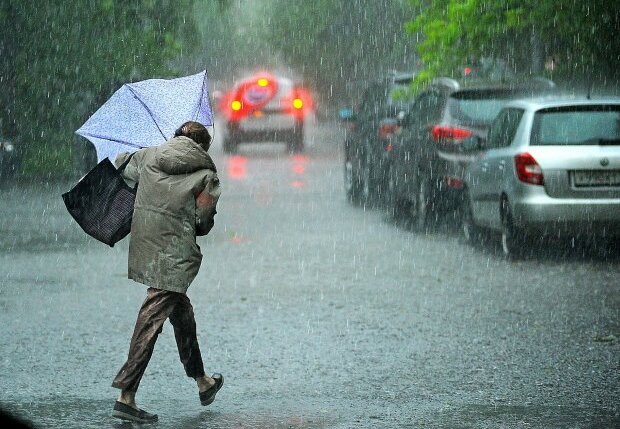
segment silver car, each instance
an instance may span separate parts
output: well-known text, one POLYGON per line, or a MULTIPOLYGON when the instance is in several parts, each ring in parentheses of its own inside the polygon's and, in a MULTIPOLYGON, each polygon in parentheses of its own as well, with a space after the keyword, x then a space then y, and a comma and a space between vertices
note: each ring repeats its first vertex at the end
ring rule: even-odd
POLYGON ((463 219, 463 234, 468 241, 476 241, 484 228, 500 231, 503 251, 507 257, 521 257, 535 244, 533 240, 550 235, 561 238, 601 236, 615 240, 620 234, 620 98, 590 100, 589 99, 560 99, 519 100, 507 104, 495 119, 489 131, 482 156, 469 165, 465 173, 466 192, 463 219))
POLYGON ((234 153, 240 144, 244 143, 269 142, 279 141, 286 142, 290 152, 301 152, 304 148, 304 127, 305 119, 313 110, 313 100, 311 94, 308 90, 297 85, 290 79, 280 76, 276 76, 262 72, 239 81, 224 97, 220 106, 220 110, 226 120, 226 131, 223 148, 226 153, 234 153))

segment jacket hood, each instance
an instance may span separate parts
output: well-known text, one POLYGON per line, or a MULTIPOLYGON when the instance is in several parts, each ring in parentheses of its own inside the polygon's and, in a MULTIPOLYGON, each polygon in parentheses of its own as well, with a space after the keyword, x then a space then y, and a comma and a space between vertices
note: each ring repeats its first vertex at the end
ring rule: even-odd
POLYGON ((208 169, 217 172, 216 167, 212 159, 202 146, 185 136, 174 137, 158 148, 157 163, 160 169, 165 173, 170 175, 189 174, 204 169, 208 169))

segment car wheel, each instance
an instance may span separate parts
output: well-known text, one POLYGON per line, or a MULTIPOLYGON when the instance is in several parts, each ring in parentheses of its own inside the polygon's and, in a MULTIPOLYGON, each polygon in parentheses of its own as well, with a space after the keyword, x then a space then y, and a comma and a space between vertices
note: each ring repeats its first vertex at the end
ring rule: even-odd
POLYGON ((473 216, 471 200, 468 193, 466 193, 462 205, 462 209, 461 228, 464 240, 468 243, 476 246, 481 244, 482 240, 482 231, 480 227, 476 225, 473 216))
POLYGON ((361 167, 361 174, 360 181, 361 179, 360 202, 364 204, 364 205, 372 203, 371 199, 372 189, 372 173, 370 159, 370 157, 367 153, 364 158, 364 161, 361 167))
POLYGON ((419 177, 414 201, 410 205, 410 214, 413 220, 413 226, 416 231, 426 231, 429 225, 431 208, 431 201, 430 184, 426 179, 419 177))
POLYGON ((354 164, 355 161, 351 159, 349 155, 345 153, 344 174, 344 181, 346 196, 348 201, 352 203, 357 203, 359 198, 359 182, 357 178, 356 170, 354 164))
POLYGON ((226 137, 223 142, 223 150, 225 154, 233 154, 237 152, 237 148, 238 144, 236 140, 231 137, 226 137))
POLYGON ((507 199, 503 199, 501 203, 502 221, 501 238, 502 252, 507 259, 516 260, 524 258, 526 251, 526 236, 523 231, 522 231, 514 225, 512 213, 511 213, 507 199))
POLYGON ((396 196, 396 176, 395 168, 390 164, 388 165, 387 174, 385 180, 385 186, 383 187, 382 198, 382 202, 389 212, 393 215, 395 215, 395 210, 396 206, 395 202, 396 196))
POLYGON ((303 122, 296 124, 291 134, 291 136, 287 146, 290 153, 301 153, 304 148, 304 141, 303 122))

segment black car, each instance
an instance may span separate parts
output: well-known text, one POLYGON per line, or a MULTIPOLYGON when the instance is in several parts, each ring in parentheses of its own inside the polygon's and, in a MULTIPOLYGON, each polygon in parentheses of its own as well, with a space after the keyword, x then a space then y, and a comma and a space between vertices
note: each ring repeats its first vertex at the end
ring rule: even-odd
POLYGON ((394 74, 374 82, 365 88, 355 109, 341 109, 340 117, 349 124, 344 143, 344 180, 347 199, 355 204, 373 205, 379 202, 385 191, 388 180, 387 174, 391 149, 389 137, 396 131, 398 122, 398 116, 403 114, 409 104, 407 97, 407 90, 414 77, 411 73, 394 74))
POLYGON ((419 94, 401 122, 402 127, 399 133, 391 138, 392 144, 391 162, 388 175, 392 178, 388 191, 390 204, 394 212, 411 216, 415 229, 422 230, 440 215, 460 207, 463 198, 464 170, 481 153, 490 124, 505 104, 514 99, 556 92, 555 83, 545 79, 534 79, 527 81, 507 83, 466 80, 459 82, 450 78, 440 78, 435 80, 419 94))

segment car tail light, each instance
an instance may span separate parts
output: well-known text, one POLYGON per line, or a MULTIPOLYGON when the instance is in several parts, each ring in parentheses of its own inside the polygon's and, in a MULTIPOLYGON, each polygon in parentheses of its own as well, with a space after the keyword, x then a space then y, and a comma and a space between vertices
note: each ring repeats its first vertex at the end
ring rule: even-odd
POLYGON ((294 108, 298 110, 302 109, 304 104, 302 99, 298 98, 295 98, 292 103, 294 108))
POLYGON ((400 127, 396 124, 388 123, 381 124, 381 125, 378 131, 379 138, 380 137, 386 139, 390 137, 397 132, 400 127))
POLYGON ((515 168, 517 177, 521 182, 537 185, 544 185, 544 176, 541 168, 532 155, 528 153, 522 153, 514 156, 515 168))
POLYGON ((440 142, 449 141, 456 142, 467 138, 473 136, 473 133, 467 130, 452 127, 444 126, 434 126, 431 130, 431 134, 434 140, 440 142))
POLYGON ((303 88, 295 87, 288 95, 282 98, 281 103, 282 108, 297 119, 303 119, 305 115, 313 109, 313 100, 310 92, 303 88))
POLYGON ((464 181, 458 178, 449 176, 443 176, 443 181, 448 187, 460 189, 464 187, 465 185, 464 181))

